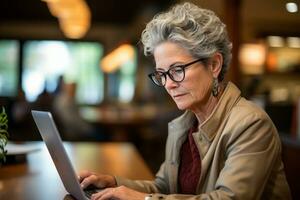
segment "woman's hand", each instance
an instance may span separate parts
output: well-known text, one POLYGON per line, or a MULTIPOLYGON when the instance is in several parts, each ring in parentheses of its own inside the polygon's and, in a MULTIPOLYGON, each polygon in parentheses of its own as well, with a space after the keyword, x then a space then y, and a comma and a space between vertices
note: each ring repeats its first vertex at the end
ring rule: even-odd
POLYGON ((88 171, 83 171, 79 173, 78 177, 80 184, 83 189, 88 187, 89 186, 94 186, 98 188, 116 187, 117 185, 116 181, 114 177, 110 175, 106 175, 98 174, 88 171))
POLYGON ((119 200, 144 200, 147 194, 146 193, 142 193, 131 189, 124 186, 118 186, 120 187, 108 188, 107 188, 103 190, 100 192, 96 193, 91 196, 91 200, 112 200, 110 199, 119 200))

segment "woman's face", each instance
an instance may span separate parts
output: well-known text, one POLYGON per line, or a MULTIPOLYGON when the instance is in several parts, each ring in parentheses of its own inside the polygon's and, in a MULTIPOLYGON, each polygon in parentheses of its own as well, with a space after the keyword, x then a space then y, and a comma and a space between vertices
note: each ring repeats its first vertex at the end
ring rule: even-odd
MULTIPOLYGON (((189 66, 185 70, 185 78, 181 83, 177 83, 172 80, 167 76, 165 87, 170 96, 171 96, 177 105, 180 110, 184 110, 188 109, 193 111, 202 107, 206 104, 208 100, 211 95, 211 91, 213 79, 213 75, 209 66, 205 67, 203 63, 199 61, 189 66)), ((194 57, 185 49, 179 45, 175 43, 171 42, 165 42, 160 44, 155 48, 154 53, 154 57, 156 65, 156 70, 167 71, 171 66, 175 66, 185 64, 193 61, 199 58, 194 57)))

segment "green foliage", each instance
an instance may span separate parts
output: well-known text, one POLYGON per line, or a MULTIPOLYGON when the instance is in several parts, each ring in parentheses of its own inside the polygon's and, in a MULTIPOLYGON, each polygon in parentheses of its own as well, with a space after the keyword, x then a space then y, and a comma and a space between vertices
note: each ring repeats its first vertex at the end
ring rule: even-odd
POLYGON ((5 162, 6 160, 6 156, 7 150, 6 152, 5 147, 8 141, 8 135, 9 137, 8 130, 8 122, 7 115, 5 111, 4 107, 2 107, 2 112, 0 114, 0 163, 5 162))

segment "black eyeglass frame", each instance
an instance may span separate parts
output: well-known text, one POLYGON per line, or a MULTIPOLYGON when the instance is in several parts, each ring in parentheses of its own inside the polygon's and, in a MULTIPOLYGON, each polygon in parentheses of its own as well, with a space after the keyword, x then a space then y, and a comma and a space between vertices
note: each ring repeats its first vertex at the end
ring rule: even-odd
POLYGON ((202 62, 208 58, 201 58, 190 62, 186 64, 174 66, 170 67, 166 72, 160 71, 156 71, 152 73, 148 74, 148 76, 155 85, 162 87, 164 87, 166 83, 167 78, 167 74, 172 81, 179 83, 182 82, 185 78, 185 68, 186 68, 191 65, 201 61, 202 62), (183 73, 183 78, 180 80, 179 81, 175 80, 172 74, 170 74, 170 70, 174 69, 175 68, 181 68, 181 69, 183 73), (165 80, 164 84, 157 84, 153 78, 154 76, 155 78, 155 73, 160 73, 164 76, 165 80))

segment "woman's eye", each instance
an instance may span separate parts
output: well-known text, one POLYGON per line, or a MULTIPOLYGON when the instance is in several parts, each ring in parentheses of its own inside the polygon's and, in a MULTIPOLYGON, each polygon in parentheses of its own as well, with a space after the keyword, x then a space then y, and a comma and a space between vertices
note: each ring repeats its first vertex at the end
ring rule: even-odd
POLYGON ((172 70, 174 73, 181 73, 182 71, 183 70, 179 67, 177 67, 172 70))

